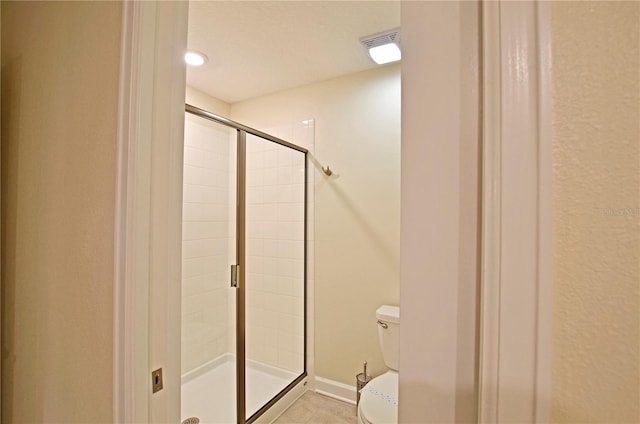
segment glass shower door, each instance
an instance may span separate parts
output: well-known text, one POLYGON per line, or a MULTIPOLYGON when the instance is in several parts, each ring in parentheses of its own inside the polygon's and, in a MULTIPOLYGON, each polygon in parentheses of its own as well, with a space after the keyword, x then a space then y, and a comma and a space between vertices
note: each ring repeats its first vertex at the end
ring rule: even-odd
POLYGON ((185 120, 183 194, 182 350, 181 361, 182 380, 181 399, 181 420, 196 416, 203 423, 237 423, 236 383, 237 379, 236 342, 236 289, 231 287, 230 276, 230 266, 237 263, 237 200, 237 130, 186 112, 185 120))
POLYGON ((195 416, 203 423, 244 423, 253 421, 306 377, 305 325, 306 245, 306 149, 187 104, 186 108, 183 217, 182 368, 182 420, 195 416))
POLYGON ((246 240, 245 309, 245 386, 246 404, 245 415, 249 419, 305 373, 305 205, 306 155, 300 151, 247 133, 246 140, 246 240))

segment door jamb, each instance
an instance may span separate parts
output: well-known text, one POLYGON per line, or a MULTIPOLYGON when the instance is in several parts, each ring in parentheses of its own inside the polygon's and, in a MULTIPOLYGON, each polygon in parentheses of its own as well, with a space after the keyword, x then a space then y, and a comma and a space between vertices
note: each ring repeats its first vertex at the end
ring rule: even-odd
POLYGON ((113 422, 180 422, 180 320, 175 318, 180 316, 181 224, 181 202, 175 200, 182 197, 181 177, 186 65, 183 60, 187 37, 188 2, 123 2, 118 124, 118 145, 114 246, 114 325, 113 422), (165 390, 151 394, 151 369, 163 367, 165 390))
POLYGON ((552 247, 552 187, 550 5, 544 1, 506 2, 484 1, 483 6, 483 216, 480 358, 478 397, 480 423, 514 422, 545 423, 549 421, 549 400, 551 367, 552 247))

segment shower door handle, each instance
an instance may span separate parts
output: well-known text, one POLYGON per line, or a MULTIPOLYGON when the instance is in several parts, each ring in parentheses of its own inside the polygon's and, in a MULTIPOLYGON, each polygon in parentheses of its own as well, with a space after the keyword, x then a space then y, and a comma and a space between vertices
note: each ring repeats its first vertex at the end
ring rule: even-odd
POLYGON ((236 288, 238 287, 238 281, 239 265, 231 265, 231 287, 236 288))

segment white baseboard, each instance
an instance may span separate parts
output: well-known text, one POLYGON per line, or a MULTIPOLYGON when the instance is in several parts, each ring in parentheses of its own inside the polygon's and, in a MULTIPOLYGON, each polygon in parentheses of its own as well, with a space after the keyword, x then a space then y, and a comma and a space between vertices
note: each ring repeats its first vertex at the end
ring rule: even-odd
POLYGON ((353 404, 355 405, 357 397, 356 394, 356 387, 335 381, 315 376, 315 391, 320 394, 353 404))

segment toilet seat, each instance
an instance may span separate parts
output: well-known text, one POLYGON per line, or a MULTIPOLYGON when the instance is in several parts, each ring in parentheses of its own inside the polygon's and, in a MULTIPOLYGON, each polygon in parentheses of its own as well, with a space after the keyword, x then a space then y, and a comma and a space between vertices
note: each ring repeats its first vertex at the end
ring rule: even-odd
POLYGON ((394 424, 398 422, 398 373, 394 371, 389 371, 386 373, 373 379, 362 389, 358 410, 358 416, 362 424, 394 424))

